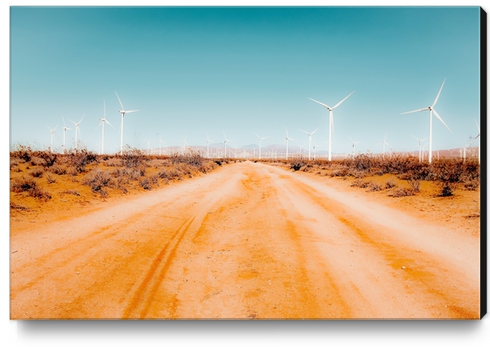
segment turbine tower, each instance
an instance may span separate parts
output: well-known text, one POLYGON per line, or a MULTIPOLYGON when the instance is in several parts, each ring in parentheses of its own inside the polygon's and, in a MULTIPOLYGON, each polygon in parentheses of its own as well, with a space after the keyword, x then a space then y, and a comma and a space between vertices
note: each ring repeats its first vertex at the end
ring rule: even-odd
POLYGON ((161 153, 161 144, 166 142, 162 141, 164 140, 161 140, 161 136, 159 133, 159 154, 160 158, 162 154, 161 153))
POLYGON ((355 146, 356 144, 362 142, 360 141, 355 142, 352 138, 349 137, 350 141, 351 140, 353 144, 353 159, 355 156, 355 146))
POLYGON ((53 152, 53 147, 54 139, 55 131, 57 127, 57 126, 53 129, 52 129, 48 127, 49 131, 50 129, 51 135, 51 145, 50 150, 52 154, 53 152))
POLYGON ((346 100, 348 97, 354 93, 354 91, 350 93, 350 94, 337 104, 335 106, 331 107, 325 104, 313 99, 309 98, 311 100, 325 107, 329 110, 329 159, 327 160, 331 161, 331 152, 332 142, 331 142, 334 124, 333 126, 333 110, 346 100))
MULTIPOLYGON (((311 137, 319 128, 316 129, 316 130, 311 133, 309 133, 301 129, 298 129, 301 131, 305 133, 309 136, 308 153, 308 160, 312 159, 311 158, 311 139, 312 141, 311 137)), ((330 141, 329 142, 330 144, 330 141)))
POLYGON ((385 153, 385 145, 391 146, 386 142, 386 134, 385 132, 385 137, 383 142, 382 142, 375 145, 383 144, 383 157, 385 153))
MULTIPOLYGON (((475 123, 478 129, 478 135, 473 139, 475 140, 480 137, 480 129, 476 120, 475 118, 475 123)), ((479 140, 478 148, 479 146, 478 159, 480 163, 480 148, 481 140, 479 140)))
POLYGON ((421 153, 422 149, 422 142, 428 139, 426 138, 421 140, 416 137, 412 135, 411 136, 419 141, 419 162, 422 161, 422 157, 421 153))
POLYGON ((259 161, 261 158, 261 142, 262 140, 268 138, 266 137, 260 138, 259 135, 257 135, 254 131, 254 134, 258 137, 259 141, 259 161))
POLYGON ((108 125, 109 125, 115 129, 109 122, 106 118, 106 110, 105 99, 104 101, 104 118, 100 118, 101 122, 97 127, 96 129, 100 126, 102 125, 102 134, 101 149, 101 153, 103 156, 104 152, 104 124, 106 121, 108 125))
POLYGON ((433 112, 434 114, 448 129, 451 133, 453 133, 452 132, 439 115, 435 110, 434 107, 435 106, 437 102, 443 87, 446 79, 444 79, 443 83, 435 99, 434 103, 430 106, 426 108, 416 110, 407 112, 400 114, 405 114, 423 111, 429 110, 430 111, 430 115, 429 144, 429 163, 433 162, 432 161, 432 116, 433 112))
POLYGON ((62 128, 63 130, 63 153, 64 155, 66 151, 65 140, 66 134, 66 130, 72 130, 71 128, 67 128, 66 125, 65 120, 64 122, 64 117, 62 116, 64 127, 62 128))
POLYGON ((123 125, 124 117, 125 113, 128 113, 140 111, 141 110, 130 110, 128 111, 124 110, 123 104, 122 103, 116 91, 115 93, 121 106, 121 110, 117 111, 120 113, 121 113, 121 146, 120 153, 122 156, 123 148, 123 125))
POLYGON ((206 141, 207 145, 207 158, 209 158, 209 143, 211 142, 215 142, 211 140, 210 140, 207 132, 206 131, 207 139, 207 143, 206 141))
POLYGON ((186 133, 184 140, 180 142, 183 142, 183 153, 181 154, 185 154, 186 148, 187 141, 186 143, 186 141, 187 135, 186 133))
POLYGON ((148 154, 146 155, 151 155, 150 144, 151 138, 148 140, 144 140, 147 141, 147 146, 148 154))
POLYGON ((285 128, 286 132, 286 139, 284 140, 282 144, 285 142, 286 142, 286 160, 288 160, 288 144, 289 140, 297 141, 289 137, 286 126, 285 128))
POLYGON ((78 136, 76 135, 80 135, 80 139, 81 137, 79 126, 82 121, 84 117, 84 114, 78 123, 73 122, 75 121, 70 120, 75 126, 75 149, 78 149, 78 136))
POLYGON ((223 130, 224 138, 225 136, 224 143, 224 158, 226 158, 227 142, 229 141, 233 141, 226 138, 226 135, 223 130))

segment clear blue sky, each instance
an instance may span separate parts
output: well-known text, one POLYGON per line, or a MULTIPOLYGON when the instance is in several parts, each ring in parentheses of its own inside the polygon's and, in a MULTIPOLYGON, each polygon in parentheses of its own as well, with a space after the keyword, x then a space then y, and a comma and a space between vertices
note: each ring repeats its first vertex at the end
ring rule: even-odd
MULTIPOLYGON (((285 125, 291 137, 307 145, 307 135, 297 129, 312 130, 321 127, 313 137, 321 149, 326 150, 328 138, 328 110, 308 99, 312 98, 333 106, 355 89, 354 94, 334 111, 335 133, 334 153, 351 152, 349 136, 358 141, 357 150, 381 152, 383 135, 394 150, 417 150, 419 144, 410 135, 425 139, 429 133, 429 113, 425 112, 404 115, 400 113, 431 106, 444 79, 446 83, 435 108, 454 133, 450 133, 435 117, 433 132, 434 150, 459 147, 477 133, 474 118, 480 123, 479 14, 479 7, 347 8, 196 8, 74 7, 70 8, 36 7, 11 7, 11 103, 10 107, 11 143, 30 144, 39 147, 50 144, 50 128, 57 126, 55 146, 62 145, 62 117, 76 121, 86 114, 80 127, 82 140, 94 151, 102 130, 97 127, 103 114, 103 99, 107 106, 107 118, 117 130, 106 126, 105 140, 106 153, 119 145, 119 104, 114 91, 118 93, 126 109, 142 109, 124 117, 124 144, 146 149, 146 139, 152 138, 152 147, 157 148, 158 132, 167 146, 180 145, 186 133, 189 145, 205 145, 207 131, 212 140, 222 142, 224 131, 237 147, 259 143, 253 132, 268 137, 262 145, 279 144, 285 139, 285 125)), ((67 144, 74 143, 74 130, 67 132, 67 144)))

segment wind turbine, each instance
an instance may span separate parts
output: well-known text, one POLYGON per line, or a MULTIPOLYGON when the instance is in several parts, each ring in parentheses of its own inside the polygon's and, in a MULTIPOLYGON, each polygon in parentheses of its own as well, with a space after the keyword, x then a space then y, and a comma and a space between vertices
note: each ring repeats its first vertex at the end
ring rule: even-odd
POLYGON ((355 146, 356 144, 362 142, 360 141, 355 142, 352 138, 349 137, 350 141, 351 140, 353 144, 353 159, 355 156, 355 146))
POLYGON ((383 157, 385 153, 385 145, 391 146, 386 142, 386 134, 385 132, 385 137, 383 142, 382 142, 375 145, 383 144, 383 157))
POLYGON ((84 117, 84 114, 78 123, 73 122, 75 121, 70 120, 75 126, 75 134, 76 132, 75 141, 75 149, 78 149, 78 136, 76 135, 80 135, 80 139, 81 137, 79 126, 82 121, 84 117))
POLYGON ((258 137, 259 141, 259 161, 261 158, 261 142, 262 140, 267 138, 268 137, 260 138, 254 131, 254 134, 258 137))
POLYGON ((161 140, 161 136, 159 133, 159 154, 160 158, 162 154, 161 153, 161 144, 166 142, 162 141, 164 140, 161 140))
POLYGON ((184 155, 186 150, 186 146, 187 142, 186 141, 187 135, 186 133, 184 140, 180 142, 183 142, 183 153, 184 155))
POLYGON ((104 118, 100 118, 101 122, 97 127, 96 130, 101 124, 102 126, 102 134, 101 149, 101 153, 103 156, 104 152, 104 125, 106 121, 108 125, 109 125, 115 129, 107 120, 106 117, 106 110, 105 99, 104 102, 104 118))
POLYGON ((51 145, 50 150, 52 154, 53 152, 53 147, 54 139, 55 131, 57 127, 57 126, 53 129, 52 129, 48 127, 49 131, 50 129, 51 135, 51 145))
POLYGON ((348 97, 354 93, 354 91, 350 93, 350 94, 337 104, 335 106, 331 107, 325 104, 313 99, 309 98, 311 100, 325 107, 329 110, 329 159, 327 160, 331 161, 331 151, 332 143, 331 143, 333 128, 333 110, 346 100, 348 97))
POLYGON ((227 142, 229 141, 233 141, 226 138, 226 135, 223 130, 224 138, 225 136, 224 143, 224 158, 226 158, 227 142))
POLYGON ((145 139, 146 142, 147 140, 147 144, 148 154, 146 155, 151 155, 150 144, 151 138, 148 140, 145 139))
POLYGON ((421 140, 416 137, 412 135, 411 136, 419 141, 419 161, 422 161, 421 150, 422 152, 422 142, 428 139, 426 138, 421 140))
POLYGON ((285 141, 287 146, 286 151, 286 160, 288 160, 288 144, 289 140, 297 141, 289 137, 288 132, 286 127, 285 126, 286 134, 286 138, 283 142, 282 145, 285 141))
POLYGON ((120 113, 121 113, 121 148, 120 152, 122 156, 123 148, 123 122, 125 113, 128 113, 140 111, 141 110, 130 110, 128 111, 124 110, 123 104, 122 103, 116 91, 115 93, 121 106, 121 110, 117 111, 120 113))
POLYGON ((215 142, 211 140, 210 140, 207 132, 206 131, 207 139, 207 143, 206 141, 207 145, 207 158, 209 158, 209 143, 211 142, 215 142))
MULTIPOLYGON (((480 129, 476 120, 475 118, 475 123, 478 129, 478 135, 473 139, 476 140, 479 136, 480 138, 480 129)), ((479 139, 479 143, 478 146, 479 148, 478 159, 480 163, 480 145, 481 141, 479 139)))
POLYGON ((67 128, 66 125, 65 120, 64 122, 64 117, 62 116, 63 121, 64 125, 63 130, 63 153, 64 155, 66 151, 65 140, 66 134, 66 130, 72 130, 71 128, 67 128))
POLYGON ((443 87, 446 79, 444 79, 443 83, 440 89, 432 106, 425 108, 407 112, 400 114, 405 114, 423 111, 429 110, 430 112, 430 124, 429 145, 429 163, 433 162, 432 161, 432 114, 434 113, 437 118, 446 126, 451 133, 453 133, 452 132, 439 115, 435 110, 434 107, 435 106, 437 102, 443 87))
MULTIPOLYGON (((301 129, 298 129, 301 131, 305 133, 309 136, 308 153, 308 160, 312 159, 311 158, 311 139, 312 141, 311 137, 319 128, 316 129, 316 130, 311 133, 309 133, 301 129)), ((330 141, 329 142, 330 144, 330 141)))

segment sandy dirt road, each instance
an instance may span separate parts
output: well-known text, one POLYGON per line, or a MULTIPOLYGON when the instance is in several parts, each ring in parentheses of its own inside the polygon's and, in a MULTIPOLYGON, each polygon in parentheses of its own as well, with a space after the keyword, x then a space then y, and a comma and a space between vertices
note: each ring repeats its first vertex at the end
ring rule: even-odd
POLYGON ((298 318, 381 318, 477 319, 479 315, 479 239, 421 221, 400 211, 358 196, 352 191, 343 190, 313 176, 258 163, 244 162, 223 167, 216 172, 113 204, 101 210, 54 222, 40 223, 30 230, 11 228, 11 319, 72 319, 239 318, 245 319, 298 318))

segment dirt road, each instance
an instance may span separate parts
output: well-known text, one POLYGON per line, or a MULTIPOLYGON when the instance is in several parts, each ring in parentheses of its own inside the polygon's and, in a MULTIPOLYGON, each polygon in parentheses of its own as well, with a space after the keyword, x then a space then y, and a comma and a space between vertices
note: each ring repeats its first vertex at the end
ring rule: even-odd
POLYGON ((113 204, 101 210, 54 222, 38 221, 31 230, 17 230, 14 223, 11 228, 11 319, 119 318, 136 319, 171 318, 419 318, 440 319, 479 318, 479 238, 427 224, 403 212, 372 201, 366 197, 329 185, 325 179, 258 163, 246 162, 225 166, 216 172, 113 204))

